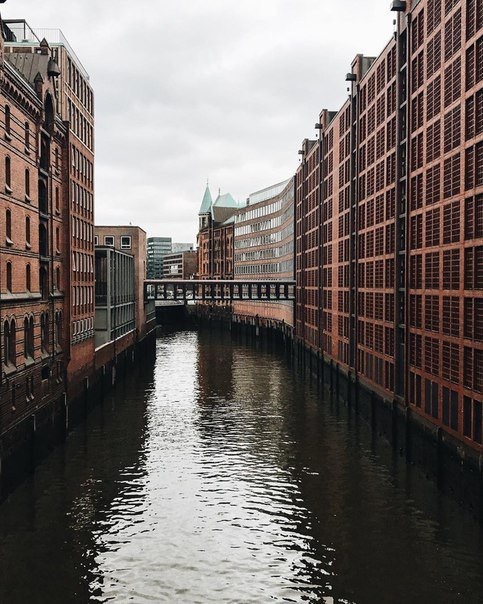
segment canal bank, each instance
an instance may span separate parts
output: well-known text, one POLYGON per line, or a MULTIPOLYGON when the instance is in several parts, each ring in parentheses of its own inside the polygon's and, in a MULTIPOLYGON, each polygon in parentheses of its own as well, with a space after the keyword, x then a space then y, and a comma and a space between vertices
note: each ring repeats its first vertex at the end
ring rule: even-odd
POLYGON ((151 330, 139 342, 134 339, 129 345, 116 347, 116 343, 112 342, 96 351, 95 356, 94 371, 79 382, 74 390, 65 389, 62 395, 49 403, 33 407, 29 415, 22 418, 0 437, 0 501, 22 482, 28 474, 33 472, 39 463, 67 438, 68 434, 81 422, 85 420, 94 407, 102 402, 105 396, 111 389, 140 363, 154 362, 156 330, 151 330))
POLYGON ((404 462, 382 438, 374 438, 369 426, 350 408, 325 395, 321 384, 297 371, 278 345, 218 330, 199 329, 166 333, 158 339, 155 365, 139 364, 70 435, 0 507, 0 601, 12 604, 27 602, 71 603, 117 601, 257 604, 270 601, 351 604, 398 603, 478 604, 483 584, 483 556, 481 534, 471 515, 427 481, 417 467, 404 462))
POLYGON ((189 324, 195 324, 201 328, 205 327, 230 331, 233 335, 248 341, 259 341, 266 345, 280 347, 299 371, 320 383, 328 397, 340 404, 345 405, 363 418, 369 425, 375 437, 383 438, 391 444, 397 454, 409 464, 415 464, 423 470, 429 480, 435 482, 439 489, 453 497, 466 508, 483 524, 483 457, 412 411, 410 407, 385 397, 369 388, 353 373, 346 373, 338 364, 324 358, 322 354, 306 348, 301 340, 295 339, 292 327, 282 322, 260 317, 235 315, 226 307, 200 306, 185 307, 189 324))

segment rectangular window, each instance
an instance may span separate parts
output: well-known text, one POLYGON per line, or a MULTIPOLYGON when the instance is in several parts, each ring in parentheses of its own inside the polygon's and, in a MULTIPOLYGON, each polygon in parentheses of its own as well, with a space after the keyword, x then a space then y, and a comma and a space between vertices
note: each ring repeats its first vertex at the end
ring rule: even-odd
POLYGON ((105 236, 104 239, 104 245, 113 247, 114 245, 114 236, 105 236))
POLYGON ((121 249, 131 249, 131 237, 129 236, 121 236, 121 249))

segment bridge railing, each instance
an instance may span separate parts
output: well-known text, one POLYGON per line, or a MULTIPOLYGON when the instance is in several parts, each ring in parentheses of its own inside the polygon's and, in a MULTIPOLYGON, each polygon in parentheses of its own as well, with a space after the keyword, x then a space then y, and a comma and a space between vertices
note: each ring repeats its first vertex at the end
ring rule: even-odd
POLYGON ((145 280, 144 285, 145 301, 151 300, 160 301, 166 300, 199 301, 226 301, 249 300, 257 301, 278 300, 295 300, 295 281, 255 281, 233 280, 145 280))

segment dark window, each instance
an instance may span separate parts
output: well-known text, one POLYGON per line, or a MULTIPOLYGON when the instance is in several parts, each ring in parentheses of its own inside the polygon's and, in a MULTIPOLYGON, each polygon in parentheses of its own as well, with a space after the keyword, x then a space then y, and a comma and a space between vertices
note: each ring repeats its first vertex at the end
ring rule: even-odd
POLYGON ((27 122, 25 122, 25 133, 24 131, 25 139, 25 149, 28 150, 29 150, 30 146, 30 130, 29 123, 27 122))
POLYGON ((33 319, 31 316, 30 318, 26 317, 24 320, 24 356, 32 358, 34 357, 34 344, 33 323, 33 319))
POLYGON ((442 413, 442 420, 444 425, 449 426, 450 406, 450 391, 447 387, 443 387, 442 413))
POLYGON ((7 243, 12 243, 12 225, 11 210, 7 209, 6 212, 6 233, 7 243))
POLYGON ((438 398, 438 383, 436 382, 432 382, 431 394, 432 398, 431 403, 431 413, 434 418, 438 418, 438 407, 439 403, 438 398))
POLYGON ((5 107, 5 131, 7 135, 10 135, 11 131, 11 115, 10 108, 7 104, 5 107))
POLYGON ((41 347, 44 352, 48 352, 49 342, 49 318, 48 313, 43 313, 41 316, 41 347))
POLYGON ((31 269, 30 264, 27 264, 26 269, 26 287, 27 291, 31 291, 31 269))
POLYGON ((7 262, 6 267, 6 285, 7 291, 12 292, 12 266, 11 262, 7 262))
POLYGON ((473 440, 481 445, 482 441, 482 424, 483 420, 482 413, 483 406, 481 402, 474 401, 473 414, 473 440))
POLYGON ((454 391, 451 391, 451 404, 450 427, 457 432, 458 429, 458 393, 454 391))
POLYGON ((6 187, 8 190, 8 192, 11 192, 11 162, 10 157, 6 157, 5 160, 5 183, 6 187))
POLYGON ((4 364, 8 365, 10 364, 14 366, 16 365, 16 329, 15 322, 13 319, 10 321, 4 321, 4 364))
POLYGON ((465 396, 463 406, 463 432, 464 436, 471 437, 471 410, 472 402, 470 398, 465 396))

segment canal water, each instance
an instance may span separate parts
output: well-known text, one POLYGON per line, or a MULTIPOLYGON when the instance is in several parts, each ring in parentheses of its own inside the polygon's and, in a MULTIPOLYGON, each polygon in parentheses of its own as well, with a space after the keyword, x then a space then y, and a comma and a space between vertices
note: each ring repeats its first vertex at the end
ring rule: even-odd
POLYGON ((64 604, 80 602, 266 603, 270 602, 351 603, 481 603, 483 592, 483 534, 474 520, 386 444, 372 437, 368 427, 341 406, 324 398, 317 386, 291 369, 282 355, 232 341, 230 334, 182 331, 158 339, 155 366, 146 366, 127 378, 37 469, 0 507, 0 602, 64 604))

